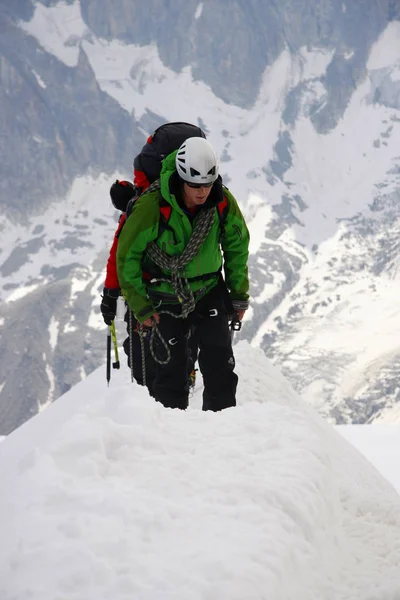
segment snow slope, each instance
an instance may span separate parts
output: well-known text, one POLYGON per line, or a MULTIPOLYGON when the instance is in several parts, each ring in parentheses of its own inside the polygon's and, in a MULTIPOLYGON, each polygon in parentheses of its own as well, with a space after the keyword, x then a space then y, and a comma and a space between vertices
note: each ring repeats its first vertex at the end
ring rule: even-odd
POLYGON ((398 425, 383 423, 377 423, 370 425, 363 425, 337 426, 336 430, 341 434, 366 457, 395 488, 400 494, 400 430, 398 425))
POLYGON ((360 454, 307 406, 260 351, 241 341, 235 348, 239 375, 238 407, 214 414, 200 412, 201 388, 199 383, 187 412, 167 410, 153 402, 143 389, 129 383, 128 369, 113 373, 110 388, 105 387, 103 368, 98 370, 39 415, 12 433, 0 446, 0 528, 0 596, 2 600, 91 600, 220 599, 373 600, 393 600, 400 597, 400 500, 393 488, 360 454))

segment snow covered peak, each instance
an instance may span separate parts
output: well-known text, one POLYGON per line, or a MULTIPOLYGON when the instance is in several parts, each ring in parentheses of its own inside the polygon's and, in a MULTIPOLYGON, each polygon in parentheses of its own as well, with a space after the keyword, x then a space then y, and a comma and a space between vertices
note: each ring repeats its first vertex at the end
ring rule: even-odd
POLYGON ((37 600, 79 597, 91 600, 155 599, 265 599, 265 589, 276 600, 291 598, 350 600, 368 597, 371 588, 381 600, 388 600, 400 594, 400 498, 367 461, 302 402, 262 353, 241 342, 236 348, 239 371, 239 407, 215 413, 198 410, 201 389, 197 389, 187 412, 165 409, 148 397, 144 389, 128 383, 128 370, 116 372, 108 389, 101 368, 42 413, 9 436, 0 446, 0 524, 2 532, 0 551, 0 597, 37 600))

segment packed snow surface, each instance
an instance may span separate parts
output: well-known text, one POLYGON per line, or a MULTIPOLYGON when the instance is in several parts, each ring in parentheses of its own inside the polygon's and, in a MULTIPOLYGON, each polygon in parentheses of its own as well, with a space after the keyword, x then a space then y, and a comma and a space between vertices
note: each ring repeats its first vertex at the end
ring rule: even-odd
POLYGON ((400 499, 393 488, 358 451, 302 401, 262 352, 241 341, 235 348, 239 376, 238 407, 218 413, 202 413, 200 376, 188 411, 165 409, 148 397, 145 389, 130 383, 128 370, 114 371, 107 389, 104 369, 100 369, 8 437, 0 446, 0 529, 0 599, 5 600, 134 600, 242 600, 271 599, 394 600, 400 597, 400 499))

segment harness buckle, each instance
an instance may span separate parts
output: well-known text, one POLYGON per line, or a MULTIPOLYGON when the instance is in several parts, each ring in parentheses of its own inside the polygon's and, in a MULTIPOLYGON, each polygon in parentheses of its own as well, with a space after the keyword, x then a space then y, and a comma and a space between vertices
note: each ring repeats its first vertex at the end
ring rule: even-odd
POLYGON ((231 330, 236 331, 240 331, 242 326, 242 322, 238 319, 236 312, 230 324, 231 330))

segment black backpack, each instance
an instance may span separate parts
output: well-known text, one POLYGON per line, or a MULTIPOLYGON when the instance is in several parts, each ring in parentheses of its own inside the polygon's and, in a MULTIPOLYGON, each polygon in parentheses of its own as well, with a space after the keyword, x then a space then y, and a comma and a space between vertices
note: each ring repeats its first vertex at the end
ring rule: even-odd
MULTIPOLYGON (((162 162, 170 153, 179 148, 184 141, 190 137, 201 137, 206 139, 206 135, 201 128, 192 124, 184 122, 172 122, 164 124, 157 128, 149 138, 139 154, 135 157, 133 162, 134 170, 135 193, 128 203, 126 210, 127 217, 131 214, 133 206, 140 195, 153 183, 160 177, 162 162)), ((171 212, 171 207, 165 202, 160 202, 160 218, 159 235, 168 227, 168 223, 171 212)), ((224 196, 224 200, 217 205, 222 235, 228 209, 228 203, 224 196)))
POLYGON ((192 137, 199 137, 206 138, 206 135, 200 127, 184 122, 173 122, 164 124, 157 128, 147 140, 141 151, 133 160, 135 184, 144 191, 148 186, 159 178, 163 159, 175 150, 177 150, 186 139, 192 137))

